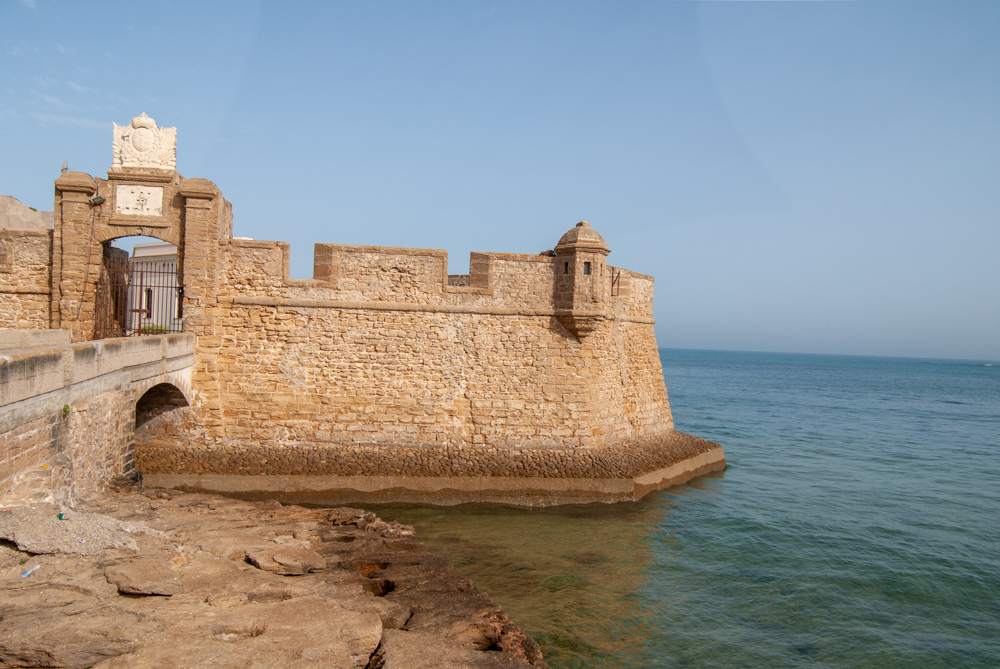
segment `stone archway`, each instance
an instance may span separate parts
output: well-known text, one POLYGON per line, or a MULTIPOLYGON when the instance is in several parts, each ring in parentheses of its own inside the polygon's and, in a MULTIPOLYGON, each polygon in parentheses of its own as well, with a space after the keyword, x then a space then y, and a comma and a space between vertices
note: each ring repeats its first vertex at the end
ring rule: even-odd
MULTIPOLYGON (((56 180, 50 303, 50 326, 69 330, 73 341, 91 340, 99 329, 96 320, 97 284, 104 265, 103 245, 112 240, 128 236, 154 237, 177 246, 176 287, 185 287, 179 310, 186 325, 182 330, 200 334, 197 324, 216 289, 219 277, 217 270, 224 243, 232 237, 232 210, 213 183, 203 179, 186 179, 175 170, 176 131, 172 128, 159 128, 153 120, 141 114, 128 127, 115 127, 114 162, 104 180, 79 172, 66 172, 56 180), (155 135, 158 139, 150 143, 145 141, 155 135)), ((136 306, 153 316, 152 330, 158 332, 165 326, 156 322, 155 287, 152 307, 136 306)), ((161 316, 172 312, 170 305, 178 306, 175 295, 164 301, 161 316)), ((107 324, 113 332, 116 321, 122 330, 128 326, 112 317, 107 324)))
POLYGON ((189 406, 189 403, 180 389, 170 383, 160 383, 152 387, 141 396, 136 403, 135 412, 135 428, 137 429, 154 418, 172 410, 189 406))

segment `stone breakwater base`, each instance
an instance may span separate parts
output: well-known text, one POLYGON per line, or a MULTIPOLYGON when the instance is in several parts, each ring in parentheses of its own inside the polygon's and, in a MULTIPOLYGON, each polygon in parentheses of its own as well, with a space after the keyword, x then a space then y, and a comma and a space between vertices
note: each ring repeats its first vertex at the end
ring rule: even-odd
POLYGON ((727 468, 722 446, 681 432, 673 431, 652 440, 606 448, 582 449, 572 452, 562 449, 508 450, 434 447, 285 447, 277 450, 264 446, 248 451, 219 450, 202 446, 181 450, 176 444, 161 440, 136 445, 136 459, 147 485, 194 491, 206 491, 305 503, 326 503, 346 501, 379 502, 421 502, 447 505, 469 502, 489 502, 539 506, 573 503, 635 501, 653 491, 684 483, 698 476, 727 468))

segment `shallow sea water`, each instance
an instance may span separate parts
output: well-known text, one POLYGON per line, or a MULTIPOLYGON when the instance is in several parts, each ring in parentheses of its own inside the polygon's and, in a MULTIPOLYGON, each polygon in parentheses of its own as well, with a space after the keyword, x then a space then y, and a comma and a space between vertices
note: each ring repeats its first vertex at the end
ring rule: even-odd
POLYGON ((723 444, 730 469, 632 503, 526 509, 501 505, 471 504, 451 507, 372 505, 382 517, 414 525, 429 550, 447 559, 501 605, 540 644, 551 667, 1000 667, 1000 366, 973 362, 663 349, 661 356, 677 428, 723 444))

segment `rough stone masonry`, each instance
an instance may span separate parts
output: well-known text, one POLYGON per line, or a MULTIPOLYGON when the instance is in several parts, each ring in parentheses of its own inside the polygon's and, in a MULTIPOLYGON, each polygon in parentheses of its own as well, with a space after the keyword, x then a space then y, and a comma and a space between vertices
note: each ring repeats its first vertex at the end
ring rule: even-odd
POLYGON ((601 235, 584 220, 565 233, 551 251, 539 254, 472 253, 469 275, 449 276, 446 251, 316 243, 313 279, 289 279, 289 244, 232 237, 232 207, 212 181, 185 178, 175 171, 176 132, 141 114, 127 126, 115 126, 114 157, 106 179, 69 171, 56 179, 53 230, 0 230, 0 316, 13 328, 64 328, 76 342, 94 338, 99 281, 114 238, 147 235, 176 244, 184 330, 198 337, 188 406, 163 412, 136 428, 135 462, 145 478, 155 484, 210 490, 279 493, 294 497, 416 499, 445 503, 474 499, 540 504, 595 499, 634 499, 648 491, 726 466, 721 446, 675 432, 652 325, 653 278, 606 264, 610 250, 601 235))

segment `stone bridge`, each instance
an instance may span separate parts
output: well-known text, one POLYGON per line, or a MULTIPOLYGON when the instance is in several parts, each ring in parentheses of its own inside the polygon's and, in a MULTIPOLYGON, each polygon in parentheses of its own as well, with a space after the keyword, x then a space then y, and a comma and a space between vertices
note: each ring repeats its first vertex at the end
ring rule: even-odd
POLYGON ((0 330, 0 483, 2 490, 41 485, 70 497, 76 492, 134 473, 134 433, 136 426, 165 411, 190 404, 196 340, 194 333, 172 334, 69 343, 71 333, 61 330, 0 330))

